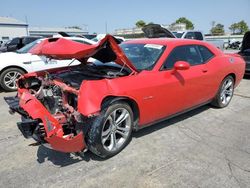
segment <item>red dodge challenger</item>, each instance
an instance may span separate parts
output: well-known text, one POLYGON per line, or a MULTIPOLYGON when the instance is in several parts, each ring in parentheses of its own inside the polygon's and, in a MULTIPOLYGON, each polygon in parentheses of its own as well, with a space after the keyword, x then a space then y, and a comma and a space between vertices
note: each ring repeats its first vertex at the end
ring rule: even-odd
POLYGON ((141 39, 128 41, 118 45, 112 36, 108 35, 96 45, 86 45, 64 39, 47 39, 31 50, 31 53, 57 59, 70 59, 74 58, 81 61, 80 65, 61 68, 26 74, 17 81, 18 93, 16 97, 6 97, 5 99, 10 108, 10 112, 18 112, 22 117, 22 121, 16 124, 26 139, 32 137, 41 144, 48 144, 55 150, 63 152, 80 152, 88 149, 97 155, 104 158, 110 157, 118 153, 127 145, 131 138, 131 132, 182 113, 208 103, 220 108, 226 107, 231 101, 235 87, 239 84, 244 74, 245 68, 245 61, 240 56, 226 54, 208 43, 194 40, 170 39, 163 38, 159 39, 141 39))

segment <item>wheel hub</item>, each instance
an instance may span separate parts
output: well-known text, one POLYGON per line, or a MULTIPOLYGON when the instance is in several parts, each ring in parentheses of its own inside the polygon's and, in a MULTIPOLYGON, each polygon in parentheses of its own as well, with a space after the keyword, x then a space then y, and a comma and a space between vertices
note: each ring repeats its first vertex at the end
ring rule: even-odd
POLYGON ((7 73, 4 77, 4 82, 5 86, 11 89, 15 89, 17 88, 16 83, 16 81, 21 75, 22 74, 16 71, 11 71, 7 73))
POLYGON ((116 125, 113 125, 112 128, 111 132, 114 133, 115 133, 117 129, 116 125))
POLYGON ((220 97, 221 97, 221 100, 222 104, 227 105, 230 101, 233 95, 233 81, 231 79, 227 79, 223 84, 220 97))
POLYGON ((109 151, 114 151, 119 149, 124 143, 127 139, 128 138, 132 123, 131 122, 131 118, 129 112, 124 108, 119 108, 110 113, 110 114, 107 118, 104 124, 102 132, 102 143, 105 149, 109 151))

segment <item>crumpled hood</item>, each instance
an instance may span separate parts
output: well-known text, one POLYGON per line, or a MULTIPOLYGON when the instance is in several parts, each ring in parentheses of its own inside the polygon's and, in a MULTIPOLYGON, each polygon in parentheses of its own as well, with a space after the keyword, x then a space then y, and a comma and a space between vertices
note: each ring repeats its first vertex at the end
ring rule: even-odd
POLYGON ((107 34, 99 43, 91 45, 84 44, 76 42, 62 38, 53 38, 47 39, 43 41, 30 50, 29 52, 36 55, 41 55, 56 59, 72 59, 74 58, 82 62, 90 57, 92 57, 104 63, 113 61, 122 66, 126 66, 134 72, 139 72, 135 67, 125 55, 122 50, 116 42, 113 36, 107 34))

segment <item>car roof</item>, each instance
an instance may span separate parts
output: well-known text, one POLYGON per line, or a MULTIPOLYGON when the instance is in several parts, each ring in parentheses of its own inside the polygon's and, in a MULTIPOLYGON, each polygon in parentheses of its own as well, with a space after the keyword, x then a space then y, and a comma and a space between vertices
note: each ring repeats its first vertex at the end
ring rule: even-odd
POLYGON ((24 37, 20 37, 23 38, 44 38, 41 36, 22 36, 24 37))
POLYGON ((153 39, 146 38, 142 38, 144 39, 139 39, 129 40, 123 43, 132 43, 149 44, 153 44, 166 45, 170 45, 174 44, 175 46, 177 45, 194 44, 201 44, 203 45, 208 43, 198 40, 185 39, 175 38, 151 38, 153 39))
POLYGON ((212 44, 209 43, 205 41, 195 40, 190 39, 172 38, 150 38, 152 39, 146 38, 142 38, 144 39, 139 39, 129 40, 122 43, 123 44, 156 44, 165 46, 169 47, 173 47, 187 45, 200 45, 205 46, 208 48, 214 53, 218 55, 218 54, 222 54, 223 52, 217 48, 217 47, 212 44))

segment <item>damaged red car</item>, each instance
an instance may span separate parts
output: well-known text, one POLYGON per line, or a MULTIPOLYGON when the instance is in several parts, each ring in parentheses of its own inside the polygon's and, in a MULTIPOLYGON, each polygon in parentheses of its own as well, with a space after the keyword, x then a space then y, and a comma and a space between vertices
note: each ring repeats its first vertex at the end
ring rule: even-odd
POLYGON ((18 112, 22 117, 22 121, 16 124, 26 138, 32 137, 41 144, 48 144, 55 150, 63 152, 80 152, 87 149, 99 156, 105 158, 110 157, 120 152, 129 142, 131 138, 131 132, 208 103, 220 108, 226 107, 230 102, 233 96, 234 89, 242 79, 245 69, 245 61, 237 55, 225 54, 215 47, 208 43, 195 40, 169 39, 163 38, 159 39, 142 39, 127 41, 119 45, 112 36, 108 35, 96 45, 86 45, 64 39, 47 39, 31 50, 31 53, 57 59, 70 59, 74 58, 80 61, 80 65, 26 74, 17 81, 18 92, 16 97, 5 97, 11 112, 18 112), (89 61, 90 57, 94 58, 94 61, 89 61))

